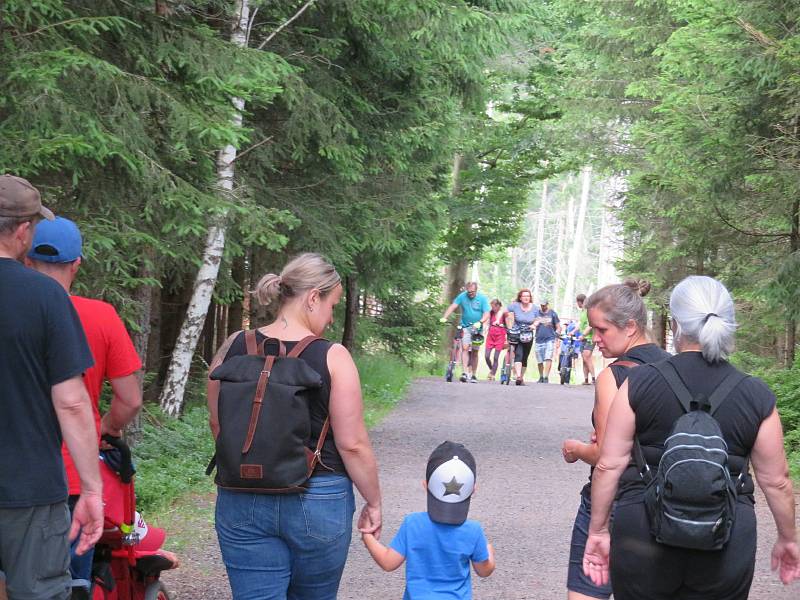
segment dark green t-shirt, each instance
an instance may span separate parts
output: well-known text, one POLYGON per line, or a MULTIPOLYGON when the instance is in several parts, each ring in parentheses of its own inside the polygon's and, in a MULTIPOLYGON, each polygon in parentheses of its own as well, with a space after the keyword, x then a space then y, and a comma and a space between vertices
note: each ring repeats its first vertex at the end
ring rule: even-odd
POLYGON ((51 396, 51 387, 81 374, 94 364, 80 321, 65 291, 55 280, 34 271, 11 259, 0 257, 0 508, 10 508, 39 506, 66 500, 67 490, 61 452, 62 437, 51 396))

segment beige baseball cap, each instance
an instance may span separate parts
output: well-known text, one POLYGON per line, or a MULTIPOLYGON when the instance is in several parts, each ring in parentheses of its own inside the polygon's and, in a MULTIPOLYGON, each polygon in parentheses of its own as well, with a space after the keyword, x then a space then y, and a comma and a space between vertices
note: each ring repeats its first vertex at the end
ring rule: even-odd
POLYGON ((54 220, 54 214, 48 209, 42 205, 39 191, 25 179, 20 177, 5 174, 0 176, 0 217, 10 217, 23 218, 40 216, 48 220, 54 220))

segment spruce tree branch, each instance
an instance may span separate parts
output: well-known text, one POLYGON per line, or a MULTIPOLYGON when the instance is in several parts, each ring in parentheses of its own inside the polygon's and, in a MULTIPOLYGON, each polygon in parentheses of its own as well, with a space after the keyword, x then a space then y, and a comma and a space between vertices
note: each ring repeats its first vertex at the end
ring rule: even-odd
POLYGON ((93 16, 89 17, 78 17, 46 25, 32 31, 9 36, 13 39, 25 37, 34 35, 50 29, 66 25, 77 22, 88 21, 96 21, 100 17, 93 16))
POLYGON ((228 165, 232 164, 238 160, 243 156, 249 152, 266 143, 272 140, 274 136, 268 136, 268 137, 254 144, 242 151, 238 153, 236 157, 228 163, 228 165))
POLYGON ((286 21, 268 36, 257 48, 259 50, 263 49, 266 44, 268 43, 281 31, 295 20, 301 16, 305 10, 311 6, 316 0, 308 0, 291 18, 286 21))
POLYGON ((714 209, 721 221, 727 226, 737 232, 750 237, 763 238, 770 238, 768 239, 762 239, 759 243, 767 243, 789 237, 790 233, 775 233, 773 234, 747 231, 740 228, 731 222, 722 212, 717 202, 712 202, 714 209))

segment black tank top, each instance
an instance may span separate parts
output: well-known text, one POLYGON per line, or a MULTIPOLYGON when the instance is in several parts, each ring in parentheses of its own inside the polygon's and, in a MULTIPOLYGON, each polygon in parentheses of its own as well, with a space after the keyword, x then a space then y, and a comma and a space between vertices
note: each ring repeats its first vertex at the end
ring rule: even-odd
MULTIPOLYGON (((632 368, 616 364, 623 361, 632 362, 640 365, 648 363, 657 362, 669 358, 671 355, 654 343, 650 343, 632 347, 627 353, 617 358, 609 367, 615 379, 617 389, 620 388, 630 373, 632 368)), ((591 496, 591 482, 594 469, 594 466, 590 466, 589 481, 582 489, 581 494, 587 498, 591 496)), ((593 411, 591 419, 593 429, 595 426, 594 412, 593 411)))
MULTIPOLYGON (((311 435, 308 446, 313 450, 316 446, 325 420, 328 414, 331 380, 330 374, 327 364, 327 354, 333 343, 324 339, 319 339, 311 343, 302 354, 302 359, 322 377, 323 385, 312 400, 310 415, 311 421, 311 435)), ((333 472, 347 474, 344 464, 335 444, 335 432, 330 427, 320 454, 322 463, 328 468, 318 465, 315 469, 314 474, 333 472)), ((225 358, 246 354, 246 349, 243 332, 233 342, 225 358)), ((277 344, 268 343, 265 350, 267 355, 277 355, 278 351, 277 344)), ((298 341, 289 341, 283 340, 287 353, 291 351, 298 341)), ((259 344, 267 337, 257 330, 256 339, 259 344)))
MULTIPOLYGON (((631 370, 628 379, 630 405, 636 416, 636 434, 639 438, 647 462, 652 468, 657 467, 664 448, 664 443, 677 419, 684 413, 681 405, 658 371, 648 364, 631 370)), ((756 377, 748 377, 737 386, 713 415, 718 422, 729 451, 729 468, 733 476, 738 476, 744 464, 744 458, 750 454, 761 424, 772 412, 776 404, 775 396, 765 383, 756 377)), ((727 362, 708 363, 699 352, 685 352, 669 358, 692 395, 704 394, 709 397, 725 376, 736 368, 727 362)), ((640 498, 645 484, 632 463, 624 472, 620 480, 620 497, 640 498)), ((740 498, 751 501, 754 488, 752 478, 746 474, 740 498)))

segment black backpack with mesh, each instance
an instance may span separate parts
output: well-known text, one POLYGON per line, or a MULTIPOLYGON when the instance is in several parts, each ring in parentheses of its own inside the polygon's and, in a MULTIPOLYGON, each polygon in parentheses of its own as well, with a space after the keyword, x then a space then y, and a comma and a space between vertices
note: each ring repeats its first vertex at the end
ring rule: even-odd
POLYGON ((685 412, 676 420, 668 437, 657 469, 654 474, 647 465, 638 438, 635 439, 634 454, 640 472, 647 483, 645 502, 652 534, 658 542, 675 547, 702 550, 720 550, 729 539, 735 516, 735 505, 744 475, 748 471, 749 456, 745 461, 739 477, 735 480, 731 477, 728 465, 728 448, 714 414, 729 395, 747 376, 735 370, 726 375, 708 399, 704 395, 692 396, 671 362, 667 360, 652 365, 658 370, 676 396, 685 412))

